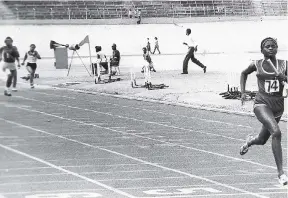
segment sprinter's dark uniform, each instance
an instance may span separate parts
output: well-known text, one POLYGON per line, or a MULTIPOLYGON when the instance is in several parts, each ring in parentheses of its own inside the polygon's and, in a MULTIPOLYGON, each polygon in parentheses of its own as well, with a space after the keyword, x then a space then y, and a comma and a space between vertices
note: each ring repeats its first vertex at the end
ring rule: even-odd
MULTIPOLYGON (((283 89, 284 89, 284 85, 278 80, 276 75, 275 72, 267 71, 263 68, 263 64, 265 60, 261 59, 263 60, 259 60, 255 61, 255 65, 257 73, 257 79, 259 92, 257 94, 255 99, 254 108, 260 105, 265 105, 271 109, 275 117, 276 118, 277 118, 281 117, 284 111, 284 99, 282 95, 283 89)), ((283 60, 277 60, 277 64, 275 66, 278 71, 282 74, 287 76, 287 61, 283 60)))

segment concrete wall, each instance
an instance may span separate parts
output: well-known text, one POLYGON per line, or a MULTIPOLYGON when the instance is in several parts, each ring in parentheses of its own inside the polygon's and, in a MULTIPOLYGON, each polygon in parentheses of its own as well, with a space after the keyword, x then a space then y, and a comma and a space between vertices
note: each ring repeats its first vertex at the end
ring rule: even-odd
MULTIPOLYGON (((82 20, 75 20, 77 19, 69 20, 0 20, 0 25, 132 25, 136 24, 137 19, 130 19, 124 18, 126 19, 104 19, 82 20)), ((142 18, 142 24, 161 24, 184 23, 200 23, 204 22, 239 21, 243 21, 278 20, 287 20, 287 16, 260 17, 242 17, 236 16, 238 17, 202 17, 180 18, 142 18)))

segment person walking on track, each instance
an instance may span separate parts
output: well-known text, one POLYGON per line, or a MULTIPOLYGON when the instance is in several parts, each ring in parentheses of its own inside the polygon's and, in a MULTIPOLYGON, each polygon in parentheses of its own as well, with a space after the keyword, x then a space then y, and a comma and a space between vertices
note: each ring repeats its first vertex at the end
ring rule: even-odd
POLYGON ((149 40, 149 38, 147 38, 147 45, 146 46, 147 52, 152 54, 151 48, 151 44, 149 40))
POLYGON ((258 120, 262 123, 262 127, 258 136, 253 138, 252 134, 248 136, 245 144, 240 149, 240 154, 242 155, 246 154, 252 145, 264 145, 271 135, 272 139, 272 149, 278 172, 279 183, 283 185, 287 185, 287 177, 284 173, 283 168, 283 161, 281 141, 281 132, 278 124, 284 111, 284 98, 282 92, 283 91, 285 82, 287 82, 287 61, 278 59, 276 57, 278 46, 277 42, 275 39, 268 37, 261 42, 261 51, 264 56, 263 59, 252 62, 247 69, 242 72, 240 81, 242 94, 241 99, 243 105, 246 98, 245 91, 247 76, 253 72, 256 72, 259 90, 256 96, 254 104, 254 112, 258 120))
POLYGON ((16 46, 13 46, 13 41, 11 37, 7 37, 4 42, 5 42, 6 45, 0 48, 0 63, 3 59, 2 68, 2 69, 5 73, 6 69, 9 70, 9 73, 7 77, 6 85, 4 93, 5 96, 11 96, 10 88, 13 81, 13 87, 12 91, 17 91, 16 87, 17 83, 17 70, 15 62, 16 59, 18 63, 18 68, 20 68, 19 55, 19 54, 18 50, 16 46))
POLYGON ((158 38, 157 37, 153 38, 155 39, 154 48, 153 54, 155 54, 156 50, 157 50, 160 55, 161 53, 159 49, 159 45, 158 38))
POLYGON ((189 46, 188 47, 188 51, 183 62, 183 73, 181 74, 188 74, 188 65, 190 58, 192 62, 196 64, 200 67, 203 68, 205 74, 206 72, 207 67, 203 65, 200 61, 195 58, 194 52, 198 51, 197 50, 197 46, 195 42, 192 37, 191 33, 191 29, 187 29, 186 32, 187 37, 187 41, 182 44, 189 46))

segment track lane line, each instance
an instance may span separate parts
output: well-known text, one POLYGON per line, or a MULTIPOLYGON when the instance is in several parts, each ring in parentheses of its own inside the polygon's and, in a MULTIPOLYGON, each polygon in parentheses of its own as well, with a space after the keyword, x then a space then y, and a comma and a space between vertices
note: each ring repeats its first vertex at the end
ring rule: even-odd
POLYGON ((140 119, 132 118, 124 116, 117 115, 110 113, 103 112, 79 107, 62 104, 51 102, 34 99, 21 96, 13 96, 15 97, 27 100, 44 103, 66 107, 79 110, 88 111, 101 114, 106 115, 113 117, 117 117, 123 119, 131 120, 144 123, 157 125, 175 129, 180 130, 200 133, 208 135, 220 137, 243 142, 246 140, 242 139, 241 139, 223 135, 201 131, 196 131, 194 130, 181 127, 179 127, 171 125, 163 124, 156 122, 142 120, 140 119))
MULTIPOLYGON (((166 112, 158 111, 149 109, 134 107, 133 106, 121 105, 113 103, 102 101, 96 101, 92 100, 94 101, 90 101, 88 102, 96 103, 107 104, 120 107, 133 109, 145 111, 155 113, 166 115, 168 115, 180 117, 191 119, 195 119, 207 122, 223 124, 233 126, 242 127, 252 129, 252 127, 245 125, 236 124, 220 121, 208 119, 193 117, 195 116, 185 116, 177 114, 166 112)), ((62 97, 62 96, 54 94, 40 92, 36 91, 35 93, 41 94, 44 95, 49 95, 53 96, 62 97)), ((78 98, 67 96, 63 96, 66 98, 72 99, 76 99, 78 98)))
POLYGON ((30 107, 29 109, 20 107, 13 107, 16 108, 21 109, 27 111, 34 112, 49 116, 58 118, 63 120, 72 121, 70 122, 80 123, 84 125, 91 126, 108 130, 126 135, 134 136, 137 137, 154 141, 164 143, 169 145, 197 151, 206 153, 222 157, 230 159, 237 161, 240 161, 256 165, 276 170, 278 169, 274 166, 271 166, 255 162, 249 160, 241 159, 243 158, 238 158, 214 152, 196 148, 192 147, 185 146, 181 144, 173 143, 167 141, 154 139, 154 138, 147 137, 135 134, 133 134, 125 132, 107 127, 100 126, 88 123, 82 122, 84 121, 79 121, 72 119, 68 118, 64 118, 64 117, 51 114, 36 110, 32 110, 30 107))
MULTIPOLYGON (((151 162, 146 161, 124 154, 111 150, 89 144, 76 140, 51 133, 31 127, 12 121, 1 118, 0 119, 8 123, 16 125, 46 134, 66 140, 72 142, 83 145, 89 147, 104 151, 120 156, 134 160, 151 166, 160 168, 161 169, 166 170, 184 175, 193 178, 205 181, 230 189, 240 192, 245 193, 261 198, 268 198, 268 197, 261 195, 235 187, 225 184, 209 179, 199 176, 184 172, 176 169, 165 167, 161 165, 151 162)), ((50 163, 26 154, 11 148, 5 146, 1 144, 0 143, 0 147, 5 148, 8 150, 10 150, 36 160, 39 160, 39 162, 44 162, 44 164, 50 165, 55 168, 59 170, 62 170, 62 168, 56 166, 50 163)), ((91 180, 91 179, 63 169, 63 172, 71 173, 74 175, 84 179, 87 181, 91 180)), ((100 186, 107 186, 104 184, 100 183, 98 184, 102 184, 100 186)), ((94 180, 91 181, 99 183, 98 182, 94 180)), ((114 189, 113 188, 108 186, 106 187, 114 189)))
MULTIPOLYGON (((46 165, 58 170, 74 176, 81 179, 86 181, 97 185, 121 195, 131 198, 136 198, 136 197, 125 192, 109 186, 105 184, 99 182, 90 178, 83 176, 79 174, 65 169, 51 163, 39 158, 15 149, 9 147, 2 144, 0 144, 0 147, 6 150, 28 158, 31 159, 32 159, 46 165)), ((1 120, 5 120, 1 118, 0 118, 1 120)), ((20 126, 19 124, 18 126, 20 126)))

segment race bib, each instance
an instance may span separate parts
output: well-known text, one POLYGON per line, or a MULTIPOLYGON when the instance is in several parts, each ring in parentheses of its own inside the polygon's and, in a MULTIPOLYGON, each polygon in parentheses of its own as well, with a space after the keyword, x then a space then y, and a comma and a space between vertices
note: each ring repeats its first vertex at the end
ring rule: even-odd
POLYGON ((280 91, 279 80, 265 80, 265 92, 268 93, 273 93, 278 92, 280 91))

